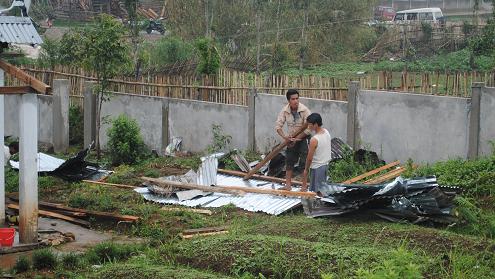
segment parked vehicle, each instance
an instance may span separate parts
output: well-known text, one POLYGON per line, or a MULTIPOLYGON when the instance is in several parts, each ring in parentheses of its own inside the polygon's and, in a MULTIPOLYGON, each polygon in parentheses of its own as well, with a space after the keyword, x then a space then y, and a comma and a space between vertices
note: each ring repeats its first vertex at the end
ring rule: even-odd
POLYGON ((439 24, 444 25, 446 21, 440 8, 423 8, 421 9, 415 9, 399 11, 396 14, 394 18, 394 23, 405 23, 426 22, 435 23, 439 24))
POLYGON ((381 21, 392 21, 394 18, 396 14, 396 12, 394 8, 385 6, 376 6, 374 10, 374 20, 381 21))

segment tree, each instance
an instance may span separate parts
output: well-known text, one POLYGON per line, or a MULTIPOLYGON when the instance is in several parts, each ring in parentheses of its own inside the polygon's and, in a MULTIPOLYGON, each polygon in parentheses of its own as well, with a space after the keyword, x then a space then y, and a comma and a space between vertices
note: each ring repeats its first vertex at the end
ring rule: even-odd
POLYGON ((132 50, 132 55, 134 67, 135 78, 137 79, 139 76, 141 61, 139 61, 139 52, 138 48, 140 43, 139 30, 140 27, 138 21, 137 8, 140 0, 125 0, 124 5, 128 15, 128 21, 131 38, 132 50))
POLYGON ((99 160, 101 151, 99 134, 102 120, 101 111, 103 102, 109 99, 111 95, 107 90, 109 86, 109 80, 117 75, 130 62, 128 48, 125 39, 125 30, 122 24, 109 15, 103 14, 96 18, 96 24, 82 32, 82 55, 81 64, 83 68, 89 71, 94 71, 97 79, 97 85, 94 90, 97 99, 96 116, 96 149, 99 160))
POLYGON ((200 61, 197 69, 200 74, 204 74, 208 75, 215 74, 218 72, 220 65, 220 56, 217 48, 214 42, 211 38, 201 38, 196 43, 196 47, 199 55, 200 61))

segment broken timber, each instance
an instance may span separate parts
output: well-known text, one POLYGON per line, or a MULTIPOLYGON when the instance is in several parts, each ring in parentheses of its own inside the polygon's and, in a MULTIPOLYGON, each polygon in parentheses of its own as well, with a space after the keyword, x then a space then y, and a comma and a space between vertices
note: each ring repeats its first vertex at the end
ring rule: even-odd
MULTIPOLYGON (((262 175, 254 174, 253 173, 252 178, 271 182, 278 183, 286 183, 285 179, 276 177, 262 175)), ((218 169, 217 172, 225 174, 235 176, 243 177, 247 174, 245 172, 230 170, 222 169, 218 169)), ((301 181, 292 180, 292 184, 295 185, 302 185, 301 181)))
POLYGON ((195 237, 203 236, 207 236, 223 234, 226 234, 230 231, 217 231, 215 232, 210 232, 197 234, 193 234, 187 235, 181 234, 181 238, 184 239, 189 239, 195 237))
POLYGON ((366 178, 371 176, 380 172, 396 166, 400 164, 400 161, 396 161, 391 163, 375 169, 355 177, 350 179, 343 182, 341 183, 344 184, 350 184, 355 183, 366 178))
POLYGON ((83 180, 81 181, 87 183, 91 184, 107 186, 111 186, 119 188, 134 189, 139 187, 136 186, 121 184, 108 183, 99 181, 83 180))
MULTIPOLYGON (((0 68, 2 69, 13 77, 16 78, 26 84, 37 92, 41 94, 49 94, 51 90, 51 87, 31 76, 25 72, 13 65, 5 61, 0 59, 0 68)), ((21 92, 24 93, 29 93, 27 92, 21 92)))
MULTIPOLYGON (((84 227, 89 228, 90 226, 90 222, 72 217, 61 214, 43 210, 38 210, 38 215, 54 218, 64 220, 84 227)), ((16 210, 19 210, 19 205, 15 204, 8 204, 8 208, 16 210)))
MULTIPOLYGON (((245 175, 243 179, 246 180, 250 178, 254 174, 261 168, 265 165, 274 157, 283 150, 283 148, 287 146, 288 142, 285 141, 281 143, 274 149, 259 163, 245 175)), ((302 133, 306 130, 308 125, 306 124, 305 124, 299 128, 295 133, 294 135, 291 135, 291 137, 296 137, 302 133)))
POLYGON ((164 211, 181 212, 189 212, 201 214, 207 215, 211 216, 213 213, 211 210, 201 209, 183 208, 175 207, 163 207, 160 209, 164 211))
POLYGON ((159 186, 166 187, 173 187, 192 190, 193 189, 200 190, 206 192, 215 192, 226 193, 236 195, 242 195, 245 193, 252 193, 273 195, 282 196, 296 197, 307 198, 315 198, 317 193, 311 192, 297 192, 282 190, 278 190, 260 189, 252 187, 234 186, 207 186, 188 183, 182 183, 173 181, 169 181, 152 178, 144 177, 140 177, 145 181, 153 183, 159 186))

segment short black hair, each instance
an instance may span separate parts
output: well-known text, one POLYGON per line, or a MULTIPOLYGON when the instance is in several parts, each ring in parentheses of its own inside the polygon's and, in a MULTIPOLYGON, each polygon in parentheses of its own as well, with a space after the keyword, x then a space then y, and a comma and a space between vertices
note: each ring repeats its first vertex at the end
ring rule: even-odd
POLYGON ((291 96, 297 94, 299 95, 299 93, 297 89, 288 89, 286 93, 286 96, 287 100, 290 100, 291 96))
POLYGON ((309 123, 313 124, 317 123, 316 124, 321 127, 322 125, 322 118, 320 114, 318 113, 313 113, 308 116, 306 121, 309 123))

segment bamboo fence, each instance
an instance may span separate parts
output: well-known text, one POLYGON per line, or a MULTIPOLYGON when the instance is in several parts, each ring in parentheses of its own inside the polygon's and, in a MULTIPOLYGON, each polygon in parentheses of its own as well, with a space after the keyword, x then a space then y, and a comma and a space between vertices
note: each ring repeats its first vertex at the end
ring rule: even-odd
MULTIPOLYGON (((255 90, 255 92, 279 95, 284 95, 288 88, 297 88, 303 97, 328 100, 346 101, 348 84, 352 80, 359 81, 362 90, 377 90, 463 97, 469 97, 471 93, 471 86, 473 82, 483 82, 492 87, 495 83, 495 73, 491 72, 484 73, 478 72, 427 72, 423 73, 405 72, 376 72, 364 75, 357 75, 351 78, 342 78, 315 76, 261 75, 243 72, 223 69, 215 76, 181 75, 174 75, 159 73, 149 73, 141 75, 138 79, 126 76, 118 77, 111 80, 109 91, 121 93, 195 100, 247 106, 249 92, 255 90)), ((85 81, 96 81, 95 75, 78 68, 59 66, 52 70, 33 67, 22 69, 51 86, 54 79, 69 79, 71 87, 70 98, 72 105, 82 106, 84 85, 85 81)), ((18 81, 6 75, 6 85, 20 85, 18 81)))

